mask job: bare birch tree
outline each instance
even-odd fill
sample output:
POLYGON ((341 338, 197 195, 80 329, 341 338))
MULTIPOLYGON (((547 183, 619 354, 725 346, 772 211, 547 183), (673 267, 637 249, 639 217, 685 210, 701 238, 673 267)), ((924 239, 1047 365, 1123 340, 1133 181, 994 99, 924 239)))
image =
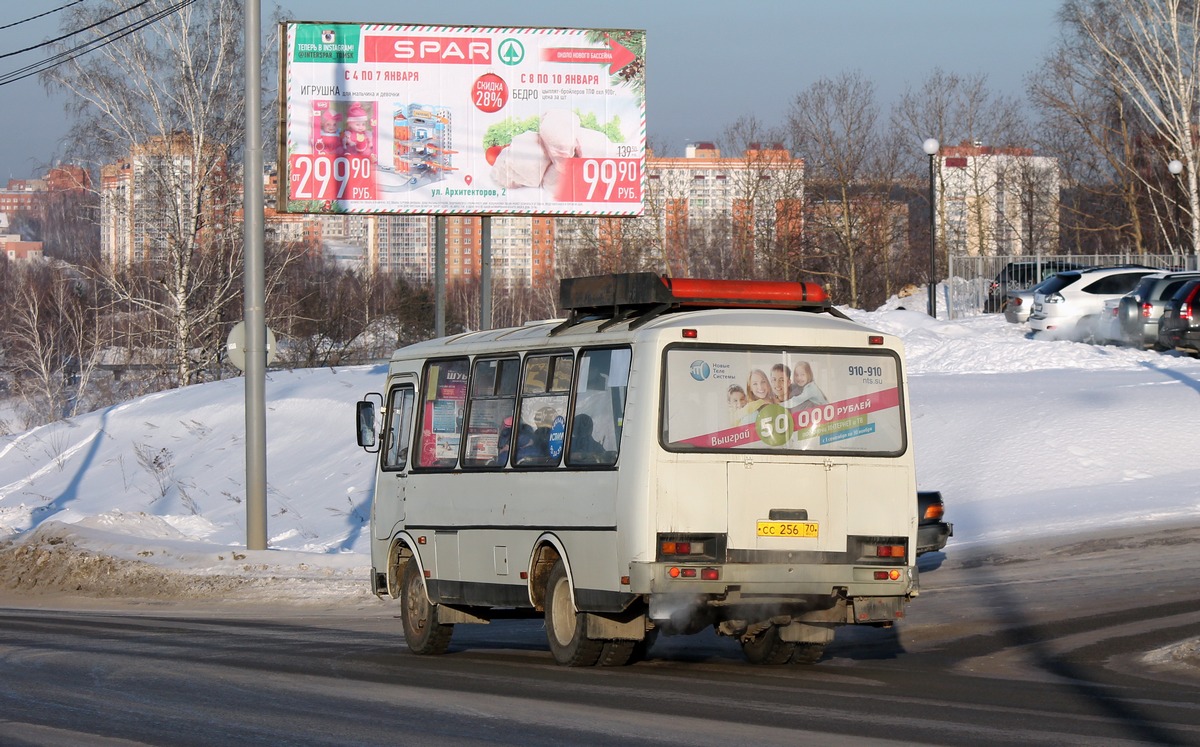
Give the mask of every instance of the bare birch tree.
POLYGON ((899 173, 898 140, 881 128, 881 112, 876 100, 874 84, 857 71, 817 80, 794 99, 789 115, 790 133, 795 149, 805 162, 807 247, 810 263, 805 270, 819 272, 840 295, 839 301, 859 307, 864 299, 865 279, 882 277, 887 288, 906 221, 895 221, 896 211, 907 214, 903 203, 893 203, 892 190, 899 173))
POLYGON ((1132 245, 1138 254, 1146 251, 1142 217, 1144 185, 1137 168, 1138 142, 1145 142, 1145 126, 1132 103, 1116 80, 1117 72, 1113 63, 1099 65, 1089 43, 1079 33, 1068 30, 1057 49, 1048 57, 1038 74, 1029 80, 1029 96, 1042 117, 1038 143, 1057 158, 1068 188, 1063 203, 1063 222, 1070 247, 1082 253, 1117 253, 1132 245))
MULTIPOLYGON (((1200 101, 1200 4, 1191 0, 1066 0, 1060 13, 1065 29, 1085 41, 1090 54, 1080 55, 1077 62, 1097 81, 1110 81, 1116 93, 1127 99, 1141 116, 1153 137, 1166 152, 1162 159, 1176 158, 1184 164, 1182 176, 1193 251, 1200 248, 1200 165, 1195 118, 1200 101)), ((1156 179, 1145 179, 1146 187, 1153 190, 1156 179)))
MULTIPOLYGON (((246 103, 244 98, 243 11, 241 0, 202 0, 191 4, 161 0, 102 0, 69 10, 63 22, 65 30, 87 28, 96 48, 42 74, 49 89, 71 93, 67 109, 72 122, 72 156, 100 164, 123 160, 133 183, 121 205, 131 241, 115 250, 103 278, 124 310, 145 312, 155 322, 156 346, 168 352, 178 386, 196 381, 220 351, 230 314, 241 291, 242 246, 236 215, 241 202, 234 166, 243 137, 246 103), (131 23, 141 27, 131 34, 131 23)), ((79 34, 60 45, 78 43, 79 34)))
POLYGON ((77 392, 86 391, 99 363, 102 348, 96 322, 95 306, 88 293, 86 282, 68 266, 60 263, 46 263, 17 269, 10 276, 14 287, 6 297, 5 315, 7 323, 0 334, 8 367, 16 373, 16 387, 29 413, 29 426, 39 425, 75 415, 79 406, 77 392))

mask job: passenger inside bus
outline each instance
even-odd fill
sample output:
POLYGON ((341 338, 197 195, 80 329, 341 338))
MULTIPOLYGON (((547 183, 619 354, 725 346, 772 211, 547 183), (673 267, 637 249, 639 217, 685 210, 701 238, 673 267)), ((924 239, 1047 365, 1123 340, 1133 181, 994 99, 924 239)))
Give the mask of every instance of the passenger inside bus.
POLYGON ((512 422, 512 417, 507 417, 504 421, 498 437, 497 448, 497 454, 488 464, 488 466, 505 466, 508 461, 510 453, 512 422))
POLYGON ((603 460, 605 452, 604 446, 593 437, 593 420, 588 414, 580 414, 575 417, 572 432, 570 450, 570 462, 582 462, 597 463, 603 460))
POLYGON ((527 465, 541 463, 548 454, 548 428, 545 437, 539 439, 537 430, 530 424, 522 422, 518 428, 516 458, 515 465, 527 465))

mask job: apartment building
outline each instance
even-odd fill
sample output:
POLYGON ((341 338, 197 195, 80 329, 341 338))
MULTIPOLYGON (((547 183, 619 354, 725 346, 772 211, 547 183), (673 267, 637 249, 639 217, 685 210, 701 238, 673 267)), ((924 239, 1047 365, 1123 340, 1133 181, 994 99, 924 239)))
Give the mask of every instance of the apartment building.
POLYGON ((226 164, 216 148, 196 153, 191 139, 185 132, 168 137, 158 137, 132 148, 128 158, 101 168, 101 257, 112 265, 127 265, 148 261, 159 255, 170 242, 192 234, 194 225, 199 224, 201 233, 231 229, 235 211, 241 206, 235 194, 222 194, 221 189, 231 187, 227 180, 202 178, 202 169, 213 168, 223 172, 226 164))
POLYGON ((724 157, 712 142, 688 144, 683 158, 647 157, 647 211, 640 220, 657 223, 651 234, 660 238, 663 261, 673 274, 688 275, 694 250, 705 251, 724 246, 729 248, 736 263, 748 268, 756 267, 763 255, 794 232, 802 230, 802 224, 789 216, 800 215, 804 197, 804 163, 779 144, 751 143, 740 157, 724 157))
POLYGON ((959 145, 944 147, 938 154, 936 223, 939 231, 939 240, 948 251, 957 256, 1028 255, 1054 252, 1058 245, 1060 171, 1056 158, 1035 155, 1029 148, 1004 148, 964 142, 959 145))

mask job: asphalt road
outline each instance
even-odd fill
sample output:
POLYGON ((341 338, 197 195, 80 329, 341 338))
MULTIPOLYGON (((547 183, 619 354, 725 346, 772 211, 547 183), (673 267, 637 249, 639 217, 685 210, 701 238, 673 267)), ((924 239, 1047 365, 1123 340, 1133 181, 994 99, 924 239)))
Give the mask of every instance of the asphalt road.
POLYGON ((471 745, 476 744, 577 745, 997 744, 1200 744, 1200 572, 1200 527, 1006 545, 1000 548, 960 547, 922 558, 922 595, 910 605, 908 619, 891 630, 844 628, 816 666, 749 666, 734 643, 709 634, 659 639, 647 661, 621 668, 567 669, 552 663, 540 621, 499 621, 487 626, 458 625, 450 652, 440 657, 416 657, 405 651, 395 606, 382 603, 340 610, 29 597, 0 598, 0 745, 471 745))

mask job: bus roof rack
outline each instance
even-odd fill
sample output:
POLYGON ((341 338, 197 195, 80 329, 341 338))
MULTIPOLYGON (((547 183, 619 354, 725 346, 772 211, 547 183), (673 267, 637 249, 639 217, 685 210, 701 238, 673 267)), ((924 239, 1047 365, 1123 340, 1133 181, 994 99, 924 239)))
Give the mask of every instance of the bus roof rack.
POLYGON ((560 287, 560 307, 570 312, 568 318, 551 331, 551 336, 587 320, 604 319, 600 331, 627 320, 631 330, 665 313, 706 308, 735 308, 780 309, 836 313, 822 287, 817 283, 801 282, 692 279, 671 277, 650 272, 642 272, 561 279, 560 287))

